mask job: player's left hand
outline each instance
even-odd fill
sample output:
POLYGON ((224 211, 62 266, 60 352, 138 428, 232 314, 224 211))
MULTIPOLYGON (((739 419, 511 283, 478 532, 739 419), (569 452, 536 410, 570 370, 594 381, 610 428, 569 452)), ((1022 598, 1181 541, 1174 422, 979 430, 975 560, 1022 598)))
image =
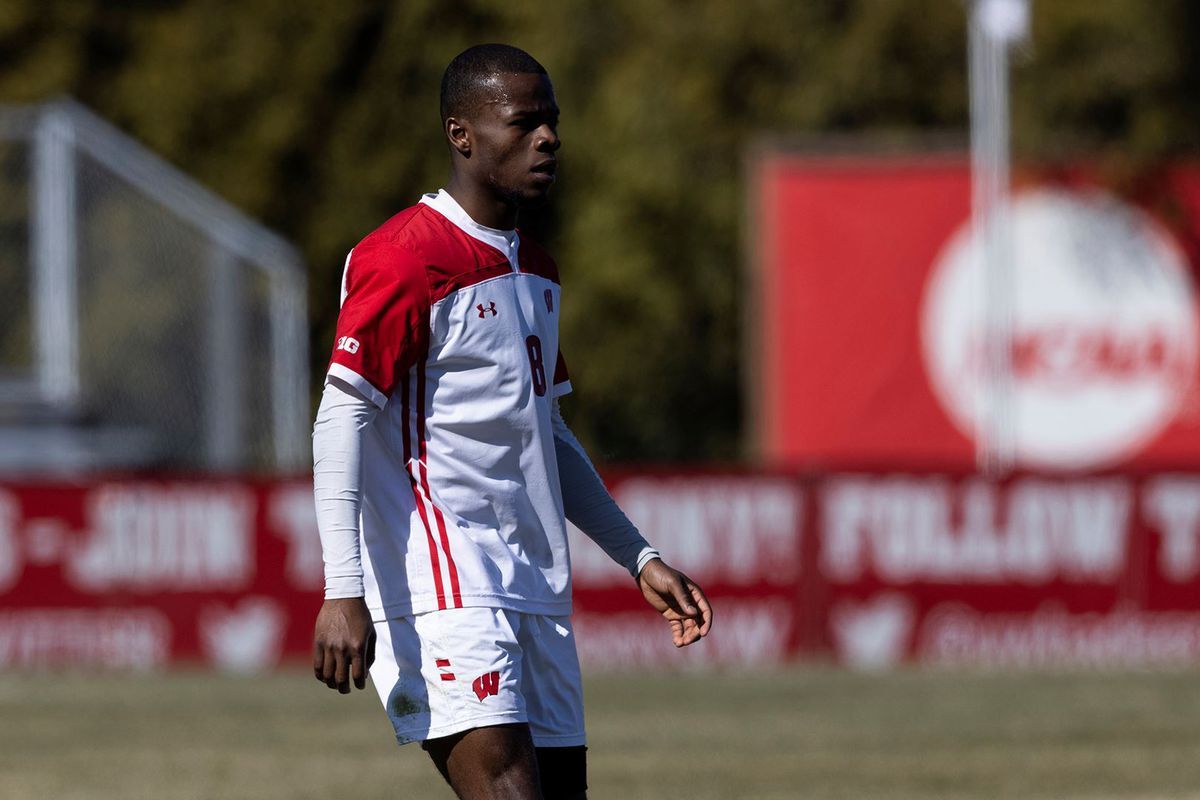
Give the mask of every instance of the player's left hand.
POLYGON ((672 568, 660 559, 654 558, 645 565, 638 577, 638 584, 647 602, 667 619, 671 628, 673 642, 676 647, 684 647, 697 641, 709 633, 713 615, 711 607, 702 589, 684 574, 672 568))

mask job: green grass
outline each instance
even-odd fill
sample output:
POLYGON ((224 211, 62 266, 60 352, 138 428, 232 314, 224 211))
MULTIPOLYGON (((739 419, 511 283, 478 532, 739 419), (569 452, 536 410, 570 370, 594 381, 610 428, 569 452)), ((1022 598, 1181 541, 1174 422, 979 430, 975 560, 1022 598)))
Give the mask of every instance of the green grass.
MULTIPOLYGON (((913 672, 866 676, 829 670, 805 669, 760 675, 600 676, 587 682, 591 798, 630 800, 669 797, 690 798, 1200 798, 1200 673, 1010 675, 913 672)), ((9 675, 0 677, 0 799, 195 800, 279 798, 452 798, 417 747, 398 748, 372 689, 342 698, 298 671, 268 677, 234 678, 192 674, 127 676, 9 675)))

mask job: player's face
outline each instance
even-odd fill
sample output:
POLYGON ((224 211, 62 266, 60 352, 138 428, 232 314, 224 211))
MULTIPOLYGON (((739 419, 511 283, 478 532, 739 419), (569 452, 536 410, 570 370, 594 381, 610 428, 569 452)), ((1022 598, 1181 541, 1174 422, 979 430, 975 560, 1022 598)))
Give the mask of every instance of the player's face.
POLYGON ((549 76, 538 74, 503 74, 493 78, 494 91, 489 100, 481 105, 473 120, 472 173, 494 194, 506 202, 519 206, 535 204, 546 197, 555 181, 557 163, 555 154, 561 145, 557 132, 559 112, 549 76))

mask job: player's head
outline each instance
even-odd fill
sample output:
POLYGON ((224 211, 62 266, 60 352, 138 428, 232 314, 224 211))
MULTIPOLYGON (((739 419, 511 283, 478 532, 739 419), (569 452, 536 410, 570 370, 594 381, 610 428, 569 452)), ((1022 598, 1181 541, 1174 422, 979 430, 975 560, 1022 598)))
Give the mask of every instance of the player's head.
POLYGON ((522 49, 502 44, 485 44, 471 47, 454 58, 443 75, 440 102, 443 127, 449 141, 455 175, 518 207, 538 202, 546 196, 555 180, 556 160, 554 155, 560 146, 557 129, 559 111, 548 74, 542 65, 522 49))

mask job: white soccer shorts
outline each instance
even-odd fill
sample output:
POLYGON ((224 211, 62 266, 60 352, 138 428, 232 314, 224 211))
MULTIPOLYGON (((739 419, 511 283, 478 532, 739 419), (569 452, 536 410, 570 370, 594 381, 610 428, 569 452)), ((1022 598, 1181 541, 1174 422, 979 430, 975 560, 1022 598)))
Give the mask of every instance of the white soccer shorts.
POLYGON ((369 672, 400 744, 442 737, 479 727, 520 722, 528 723, 535 747, 561 747, 585 745, 581 676, 570 617, 534 615, 496 608, 468 607, 447 609, 376 622, 376 658, 369 672))

